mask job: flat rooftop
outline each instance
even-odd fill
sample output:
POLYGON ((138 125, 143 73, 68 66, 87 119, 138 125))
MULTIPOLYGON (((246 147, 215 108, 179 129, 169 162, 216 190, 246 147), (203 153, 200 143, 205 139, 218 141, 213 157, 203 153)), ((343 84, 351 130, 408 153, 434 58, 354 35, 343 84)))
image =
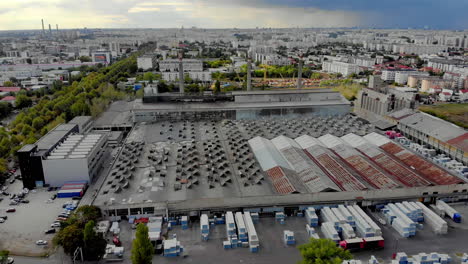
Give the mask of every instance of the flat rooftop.
POLYGON ((180 201, 196 199, 247 197, 258 197, 279 195, 255 158, 247 140, 259 135, 272 139, 281 135, 286 135, 293 138, 306 134, 317 136, 329 133, 341 136, 346 132, 353 132, 363 135, 373 131, 371 126, 364 124, 351 114, 343 117, 314 117, 299 119, 272 119, 251 121, 243 120, 203 121, 192 122, 186 121, 166 121, 154 123, 138 123, 126 139, 129 151, 125 150, 118 158, 99 193, 95 203, 100 204, 108 203, 112 198, 114 204, 151 202, 180 201), (135 144, 131 142, 145 142, 139 155, 133 154, 130 150, 135 144), (334 129, 333 124, 339 125, 342 119, 356 126, 349 126, 346 130, 334 129), (129 180, 125 188, 116 189, 120 183, 116 183, 115 175, 127 177, 121 181, 129 180), (320 127, 313 125, 321 119, 326 125, 320 127))
POLYGON ((54 147, 57 142, 62 139, 73 130, 76 126, 76 124, 63 124, 59 125, 49 132, 36 142, 37 147, 38 145, 38 150, 49 150, 54 147))

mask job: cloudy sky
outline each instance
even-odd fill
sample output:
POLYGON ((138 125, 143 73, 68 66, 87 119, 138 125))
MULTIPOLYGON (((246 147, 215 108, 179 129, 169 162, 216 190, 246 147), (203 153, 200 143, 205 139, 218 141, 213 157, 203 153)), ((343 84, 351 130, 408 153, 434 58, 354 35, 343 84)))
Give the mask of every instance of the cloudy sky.
POLYGON ((44 18, 46 26, 50 23, 54 28, 56 23, 62 28, 124 28, 160 28, 189 27, 193 26, 209 28, 218 28, 287 27, 350 27, 354 26, 371 27, 422 27, 426 26, 438 29, 463 29, 468 28, 468 0, 0 0, 0 30, 29 29, 41 29, 40 19, 44 18))

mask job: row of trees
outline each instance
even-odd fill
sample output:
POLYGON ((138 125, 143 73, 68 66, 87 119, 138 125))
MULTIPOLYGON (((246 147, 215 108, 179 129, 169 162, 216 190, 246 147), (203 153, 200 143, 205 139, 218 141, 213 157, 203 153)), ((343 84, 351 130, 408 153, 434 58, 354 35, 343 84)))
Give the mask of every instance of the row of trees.
MULTIPOLYGON (((37 104, 21 112, 9 126, 8 130, 4 128, 0 128, 0 158, 8 159, 13 157, 17 150, 25 144, 35 143, 38 139, 60 123, 64 123, 79 115, 90 115, 97 116, 104 111, 112 101, 125 98, 126 96, 125 92, 118 91, 109 81, 115 78, 122 72, 131 72, 137 68, 136 61, 137 53, 129 57, 115 63, 110 66, 100 69, 96 72, 90 72, 79 81, 75 81, 69 86, 65 87, 58 85, 52 94, 45 93, 37 103, 37 104)), ((17 104, 26 107, 32 104, 31 98, 26 95, 19 94, 17 98, 17 104)))

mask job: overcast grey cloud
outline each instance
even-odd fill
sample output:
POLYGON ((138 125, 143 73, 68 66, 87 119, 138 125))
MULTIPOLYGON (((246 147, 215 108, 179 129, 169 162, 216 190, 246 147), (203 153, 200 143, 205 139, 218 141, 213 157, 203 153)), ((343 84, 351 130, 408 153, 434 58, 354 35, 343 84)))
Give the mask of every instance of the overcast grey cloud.
POLYGON ((359 0, 169 0, 13 0, 0 2, 0 29, 27 29, 40 28, 40 19, 44 18, 50 24, 60 24, 61 28, 80 28, 85 27, 96 28, 125 28, 140 27, 144 28, 187 27, 193 26, 209 28, 244 27, 319 27, 392 26, 399 27, 428 25, 432 27, 466 27, 467 18, 461 10, 468 10, 468 0, 446 0, 452 4, 444 9, 441 5, 441 1, 431 0, 415 0, 411 1, 403 0, 387 1, 359 0), (444 16, 436 16, 437 11, 444 16), (426 18, 428 12, 433 15, 426 18))

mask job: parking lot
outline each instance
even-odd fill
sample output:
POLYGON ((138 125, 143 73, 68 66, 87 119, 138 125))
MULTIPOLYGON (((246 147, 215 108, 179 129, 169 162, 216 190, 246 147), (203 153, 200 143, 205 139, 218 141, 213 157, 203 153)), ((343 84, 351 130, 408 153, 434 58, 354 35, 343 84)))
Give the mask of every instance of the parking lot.
MULTIPOLYGON (((1 196, 5 199, 0 202, 0 215, 5 215, 9 217, 4 223, 0 223, 0 232, 1 242, 0 248, 9 250, 12 255, 35 256, 43 256, 49 251, 53 234, 44 234, 45 230, 49 229, 57 216, 62 210, 62 204, 71 199, 56 199, 49 203, 47 202, 55 192, 49 192, 44 188, 40 188, 35 190, 30 191, 25 198, 30 201, 28 204, 21 203, 15 206, 9 206, 10 200, 8 196, 1 196), (46 240, 50 244, 47 246, 39 246, 34 243, 38 240, 46 240), (4 212, 9 208, 15 208, 17 212, 11 213, 4 212)), ((7 193, 19 193, 22 188, 22 182, 18 180, 8 186, 7 193)))

